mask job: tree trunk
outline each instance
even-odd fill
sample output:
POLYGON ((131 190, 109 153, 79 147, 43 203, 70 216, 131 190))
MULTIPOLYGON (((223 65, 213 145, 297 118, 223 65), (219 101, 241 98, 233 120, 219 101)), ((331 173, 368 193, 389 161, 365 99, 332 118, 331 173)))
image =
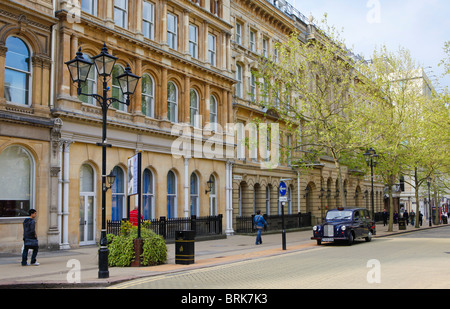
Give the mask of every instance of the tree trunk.
POLYGON ((418 184, 417 171, 417 167, 415 167, 414 178, 415 176, 414 182, 415 180, 415 191, 416 207, 415 224, 415 228, 419 228, 419 212, 420 214, 419 205, 419 192, 418 194, 419 188, 418 184))
POLYGON ((390 179, 388 185, 389 203, 389 225, 388 230, 389 232, 393 232, 393 219, 394 213, 393 196, 392 192, 393 180, 392 182, 393 177, 390 177, 390 179))
POLYGON ((341 167, 339 162, 335 158, 335 165, 338 171, 338 178, 339 190, 340 192, 339 197, 341 200, 341 205, 343 208, 347 208, 347 202, 346 198, 344 194, 344 188, 342 178, 341 167))

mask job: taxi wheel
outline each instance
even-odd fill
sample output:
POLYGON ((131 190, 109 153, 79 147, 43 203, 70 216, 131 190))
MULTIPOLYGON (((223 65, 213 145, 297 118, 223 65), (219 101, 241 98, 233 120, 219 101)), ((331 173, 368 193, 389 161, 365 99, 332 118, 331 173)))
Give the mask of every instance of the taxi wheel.
POLYGON ((351 246, 353 244, 354 240, 354 236, 353 232, 350 232, 348 237, 347 244, 347 245, 351 246))
POLYGON ((321 240, 319 239, 317 239, 317 245, 321 245, 321 240))
POLYGON ((372 233, 370 230, 368 233, 368 236, 365 238, 366 242, 370 242, 372 238, 372 233))

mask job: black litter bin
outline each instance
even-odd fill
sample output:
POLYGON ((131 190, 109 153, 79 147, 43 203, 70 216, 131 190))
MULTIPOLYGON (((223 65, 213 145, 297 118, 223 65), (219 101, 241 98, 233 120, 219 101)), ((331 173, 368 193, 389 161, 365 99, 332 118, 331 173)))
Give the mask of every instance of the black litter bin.
POLYGON ((195 261, 194 256, 195 258, 195 252, 194 248, 195 242, 195 231, 189 230, 183 231, 175 231, 175 264, 182 264, 186 265, 193 264, 195 261))
POLYGON ((406 230, 406 219, 404 218, 399 218, 398 221, 399 230, 406 230))
POLYGON ((448 224, 448 217, 444 216, 442 218, 443 224, 448 224))

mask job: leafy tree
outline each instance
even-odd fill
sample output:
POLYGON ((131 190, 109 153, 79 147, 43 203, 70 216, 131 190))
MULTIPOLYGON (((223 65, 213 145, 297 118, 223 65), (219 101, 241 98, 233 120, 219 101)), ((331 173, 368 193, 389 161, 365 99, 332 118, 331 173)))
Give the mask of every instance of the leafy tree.
POLYGON ((328 26, 325 32, 314 26, 310 25, 310 34, 307 42, 302 42, 299 38, 298 33, 293 32, 287 41, 276 45, 278 58, 274 59, 262 58, 259 64, 259 70, 256 74, 259 81, 258 85, 262 94, 261 107, 276 110, 283 122, 287 124, 295 140, 295 151, 302 154, 297 157, 296 165, 305 168, 317 163, 321 156, 327 156, 332 158, 338 173, 338 177, 341 205, 346 207, 342 177, 342 164, 351 164, 355 151, 369 144, 373 137, 367 124, 366 109, 368 96, 362 91, 361 82, 354 67, 355 62, 350 53, 344 46, 344 42, 339 37, 339 32, 328 26))

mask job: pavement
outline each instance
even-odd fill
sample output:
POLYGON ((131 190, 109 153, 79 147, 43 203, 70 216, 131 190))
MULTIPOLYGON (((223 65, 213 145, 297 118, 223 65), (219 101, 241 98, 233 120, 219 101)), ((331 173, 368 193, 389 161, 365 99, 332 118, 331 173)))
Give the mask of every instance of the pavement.
MULTIPOLYGON (((312 235, 312 228, 286 233, 286 250, 282 250, 282 240, 281 233, 273 234, 263 233, 263 244, 255 246, 255 235, 232 235, 223 239, 202 241, 195 241, 195 263, 188 265, 175 264, 175 243, 167 244, 168 252, 168 259, 166 264, 147 267, 109 267, 109 278, 103 279, 98 279, 98 246, 89 246, 57 251, 45 251, 41 250, 38 254, 37 259, 39 266, 20 266, 21 256, 17 254, 0 253, 0 288, 4 289, 83 288, 102 288, 135 279, 168 274, 232 263, 240 261, 284 254, 310 249, 317 246, 316 241, 309 239, 312 235)), ((423 226, 418 229, 410 225, 405 230, 399 231, 396 224, 392 232, 388 232, 388 227, 377 223, 377 232, 373 239, 405 233, 409 233, 431 228, 445 227, 449 225, 441 225, 430 227, 424 222, 423 226)))

